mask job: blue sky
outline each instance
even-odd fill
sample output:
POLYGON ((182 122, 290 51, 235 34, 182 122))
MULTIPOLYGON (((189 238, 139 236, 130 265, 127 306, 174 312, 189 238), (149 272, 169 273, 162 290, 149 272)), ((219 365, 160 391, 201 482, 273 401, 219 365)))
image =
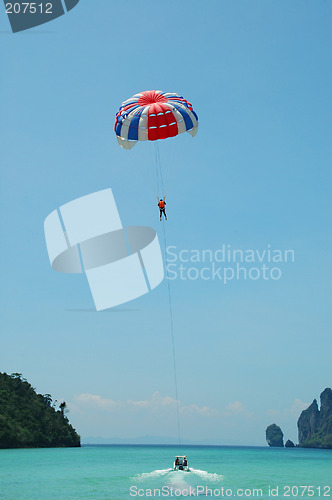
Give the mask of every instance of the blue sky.
POLYGON ((172 354, 166 282, 148 295, 113 310, 96 313, 85 277, 54 273, 49 264, 43 233, 43 219, 57 207, 79 197, 111 186, 124 225, 149 225, 162 234, 156 206, 153 144, 138 144, 129 152, 119 148, 113 133, 114 116, 121 102, 140 90, 157 89, 178 93, 193 103, 201 124, 194 140, 187 134, 159 145, 167 189, 167 243, 180 249, 217 250, 224 244, 241 250, 293 249, 296 261, 281 264, 282 275, 279 280, 233 280, 225 285, 219 280, 175 280, 170 283, 173 303, 182 433, 183 440, 221 444, 265 444, 265 427, 275 421, 289 438, 296 440, 296 421, 301 409, 331 383, 331 337, 330 332, 331 256, 331 29, 332 7, 328 1, 189 1, 95 2, 82 1, 70 13, 42 27, 13 35, 2 7, 0 22, 1 64, 1 243, 1 371, 22 373, 38 391, 69 402, 70 420, 82 436, 133 438, 146 435, 172 438, 176 433, 172 354))

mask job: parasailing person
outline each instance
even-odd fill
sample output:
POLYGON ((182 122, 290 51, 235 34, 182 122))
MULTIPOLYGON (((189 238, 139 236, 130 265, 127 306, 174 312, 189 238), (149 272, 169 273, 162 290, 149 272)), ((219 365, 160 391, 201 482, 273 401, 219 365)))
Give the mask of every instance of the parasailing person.
POLYGON ((164 215, 166 221, 167 219, 167 218, 165 210, 166 203, 165 200, 166 196, 164 196, 164 198, 159 200, 158 202, 158 206, 160 211, 160 222, 162 219, 162 215, 164 215))

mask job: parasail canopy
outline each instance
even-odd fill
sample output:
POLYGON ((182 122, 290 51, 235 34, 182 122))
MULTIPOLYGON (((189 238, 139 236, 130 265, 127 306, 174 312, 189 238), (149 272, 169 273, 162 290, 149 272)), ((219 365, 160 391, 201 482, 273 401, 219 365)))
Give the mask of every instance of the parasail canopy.
POLYGON ((114 128, 119 145, 126 149, 130 149, 139 141, 164 139, 175 136, 184 132, 189 132, 193 137, 196 135, 198 126, 198 118, 191 104, 182 97, 175 93, 167 93, 156 90, 151 90, 136 94, 131 98, 122 103, 116 116, 114 128))

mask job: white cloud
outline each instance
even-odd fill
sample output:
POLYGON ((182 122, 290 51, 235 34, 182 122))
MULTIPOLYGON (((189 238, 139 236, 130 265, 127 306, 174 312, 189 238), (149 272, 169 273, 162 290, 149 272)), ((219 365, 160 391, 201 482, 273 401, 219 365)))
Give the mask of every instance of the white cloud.
POLYGON ((247 417, 249 418, 253 416, 254 414, 247 409, 244 404, 239 401, 235 401, 228 404, 224 413, 225 415, 232 416, 238 415, 247 417))
POLYGON ((155 411, 164 408, 176 405, 176 400, 168 396, 162 397, 157 390, 150 399, 146 400, 141 400, 137 401, 127 400, 125 404, 134 408, 141 409, 147 409, 151 411, 155 411))
MULTIPOLYGON (((134 438, 138 436, 158 436, 163 435, 174 438, 177 426, 176 411, 177 403, 176 399, 168 395, 164 396, 155 391, 151 396, 145 399, 137 399, 117 400, 90 393, 77 394, 68 405, 73 425, 84 436, 94 436, 108 438, 112 437, 134 438)), ((238 427, 240 422, 248 423, 253 421, 251 412, 239 401, 230 402, 224 409, 218 409, 205 405, 200 405, 195 403, 183 404, 179 400, 180 421, 183 425, 183 429, 187 436, 196 435, 203 426, 205 437, 225 439, 224 433, 229 431, 233 426, 238 427)))
POLYGON ((283 410, 269 409, 267 412, 268 415, 275 417, 280 417, 284 418, 291 417, 299 417, 301 413, 304 409, 308 408, 309 404, 304 402, 299 399, 296 398, 290 408, 284 408, 283 410))
MULTIPOLYGON (((86 393, 75 396, 73 402, 70 406, 73 411, 96 411, 115 412, 126 411, 137 412, 146 411, 150 413, 167 413, 168 409, 172 410, 176 408, 177 400, 169 396, 161 396, 157 390, 149 399, 136 401, 132 400, 120 401, 116 401, 112 399, 102 397, 98 395, 90 394, 86 393)), ((205 406, 200 406, 196 404, 185 406, 179 402, 179 407, 180 413, 185 415, 212 416, 220 414, 218 410, 205 406)))
POLYGON ((301 401, 300 399, 295 399, 292 406, 289 410, 284 410, 287 411, 291 414, 294 415, 294 414, 299 416, 302 411, 307 408, 308 408, 309 404, 301 401))
POLYGON ((100 409, 108 411, 115 411, 123 406, 121 401, 115 401, 111 399, 102 398, 102 396, 85 393, 79 395, 74 397, 74 406, 77 407, 77 406, 82 407, 93 409, 100 409))
POLYGON ((267 414, 272 417, 276 417, 280 415, 281 414, 280 410, 269 409, 268 411, 267 409, 267 414))
POLYGON ((192 415, 207 416, 205 417, 217 416, 221 414, 218 410, 205 406, 201 407, 195 404, 192 404, 188 406, 181 406, 180 409, 181 414, 186 415, 184 416, 192 415))

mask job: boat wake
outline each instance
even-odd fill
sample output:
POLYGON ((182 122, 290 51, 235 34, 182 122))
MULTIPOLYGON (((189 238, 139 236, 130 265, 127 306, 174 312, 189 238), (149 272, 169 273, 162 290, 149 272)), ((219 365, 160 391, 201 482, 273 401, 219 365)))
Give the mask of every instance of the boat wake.
POLYGON ((138 482, 142 482, 157 478, 164 476, 172 471, 171 467, 170 469, 156 470, 149 473, 142 473, 138 474, 131 478, 132 480, 133 481, 138 482))
POLYGON ((216 488, 218 483, 221 483, 224 477, 222 475, 201 470, 191 468, 190 472, 180 471, 175 471, 171 468, 169 469, 157 470, 147 473, 143 473, 135 475, 130 480, 141 488, 149 489, 153 491, 162 491, 167 492, 172 491, 176 491, 176 495, 191 496, 206 495, 202 493, 196 493, 198 487, 212 487, 212 482, 216 488))
POLYGON ((206 471, 200 470, 198 470, 191 468, 191 473, 192 473, 200 477, 204 480, 211 482, 219 482, 223 480, 224 478, 224 476, 216 473, 210 473, 206 471))
POLYGON ((142 482, 163 477, 176 478, 183 480, 187 480, 190 476, 191 478, 195 476, 200 478, 209 482, 219 482, 223 480, 224 476, 216 473, 210 473, 206 471, 190 468, 190 472, 176 471, 171 468, 166 469, 157 470, 147 473, 141 473, 134 476, 131 479, 136 482, 142 482))

